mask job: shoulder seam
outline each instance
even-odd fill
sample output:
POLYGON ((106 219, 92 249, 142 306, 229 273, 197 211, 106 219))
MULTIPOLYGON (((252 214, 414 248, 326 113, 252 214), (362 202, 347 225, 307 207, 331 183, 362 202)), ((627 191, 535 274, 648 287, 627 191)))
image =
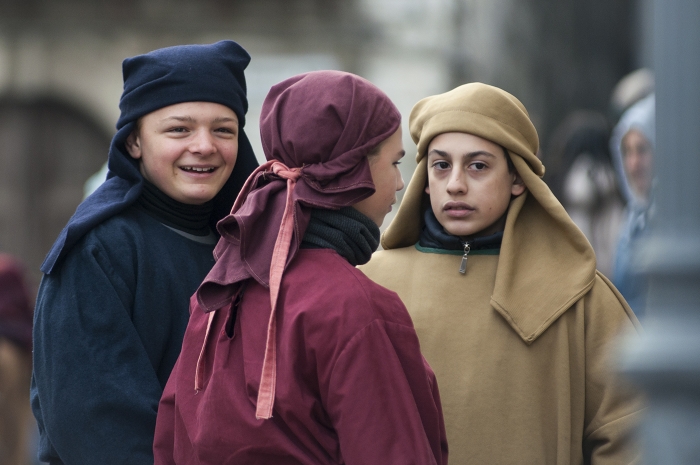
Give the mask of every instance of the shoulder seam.
POLYGON ((643 329, 638 319, 629 305, 621 294, 610 280, 604 275, 597 270, 596 271, 596 276, 600 278, 603 282, 613 294, 616 298, 622 307, 630 321, 633 325, 638 334, 643 334, 643 329))

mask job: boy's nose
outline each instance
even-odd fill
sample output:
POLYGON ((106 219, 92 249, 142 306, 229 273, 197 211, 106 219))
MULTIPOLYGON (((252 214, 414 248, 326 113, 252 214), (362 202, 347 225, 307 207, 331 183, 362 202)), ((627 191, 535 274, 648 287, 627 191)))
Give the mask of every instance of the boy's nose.
POLYGON ((196 132, 193 136, 190 147, 190 152, 203 155, 208 155, 216 151, 216 146, 214 143, 212 135, 208 131, 202 130, 196 132))
POLYGON ((458 170, 454 170, 449 177, 447 185, 447 189, 448 193, 453 194, 464 194, 467 190, 467 186, 463 174, 458 170))

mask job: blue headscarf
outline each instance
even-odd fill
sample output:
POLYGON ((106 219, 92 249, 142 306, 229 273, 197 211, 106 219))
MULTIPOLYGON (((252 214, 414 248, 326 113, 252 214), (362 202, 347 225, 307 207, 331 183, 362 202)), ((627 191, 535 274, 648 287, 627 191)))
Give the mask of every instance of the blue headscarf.
POLYGON ((624 114, 623 114, 613 131, 610 142, 610 148, 615 168, 619 178, 624 197, 629 207, 636 209, 646 209, 650 200, 640 198, 635 194, 630 185, 624 168, 622 148, 622 141, 629 131, 633 129, 640 131, 649 142, 654 149, 655 147, 655 94, 653 93, 633 104, 624 114))
POLYGON ((238 157, 233 171, 229 179, 214 199, 214 207, 210 221, 213 228, 218 220, 228 215, 237 195, 248 176, 258 165, 251 146, 243 129, 248 106, 244 71, 250 60, 248 53, 234 41, 221 41, 213 44, 176 46, 161 49, 123 60, 124 89, 119 104, 121 113, 116 126, 118 130, 112 140, 109 153, 107 180, 91 195, 81 203, 56 240, 41 267, 44 273, 49 274, 59 265, 61 260, 84 235, 100 223, 119 213, 135 202, 142 192, 143 181, 138 162, 130 156, 125 147, 125 141, 134 129, 139 118, 161 108, 178 103, 197 101, 213 102, 227 106, 235 112, 239 121, 238 157))

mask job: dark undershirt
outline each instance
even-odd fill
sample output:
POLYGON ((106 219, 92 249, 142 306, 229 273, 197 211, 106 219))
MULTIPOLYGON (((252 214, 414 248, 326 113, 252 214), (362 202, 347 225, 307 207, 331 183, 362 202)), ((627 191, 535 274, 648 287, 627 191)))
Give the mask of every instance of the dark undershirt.
POLYGON ((144 180, 144 186, 141 194, 134 206, 178 233, 195 241, 209 243, 217 239, 209 226, 209 221, 213 208, 213 200, 200 205, 192 205, 179 202, 168 196, 148 181, 144 180))

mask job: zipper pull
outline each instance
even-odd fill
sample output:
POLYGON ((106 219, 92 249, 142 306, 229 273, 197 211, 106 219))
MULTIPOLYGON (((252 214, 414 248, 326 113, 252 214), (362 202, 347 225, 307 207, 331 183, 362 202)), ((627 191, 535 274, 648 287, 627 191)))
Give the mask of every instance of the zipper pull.
POLYGON ((467 264, 468 254, 470 250, 470 246, 468 242, 464 242, 464 254, 462 258, 460 267, 459 271, 462 275, 466 273, 466 268, 467 264))

